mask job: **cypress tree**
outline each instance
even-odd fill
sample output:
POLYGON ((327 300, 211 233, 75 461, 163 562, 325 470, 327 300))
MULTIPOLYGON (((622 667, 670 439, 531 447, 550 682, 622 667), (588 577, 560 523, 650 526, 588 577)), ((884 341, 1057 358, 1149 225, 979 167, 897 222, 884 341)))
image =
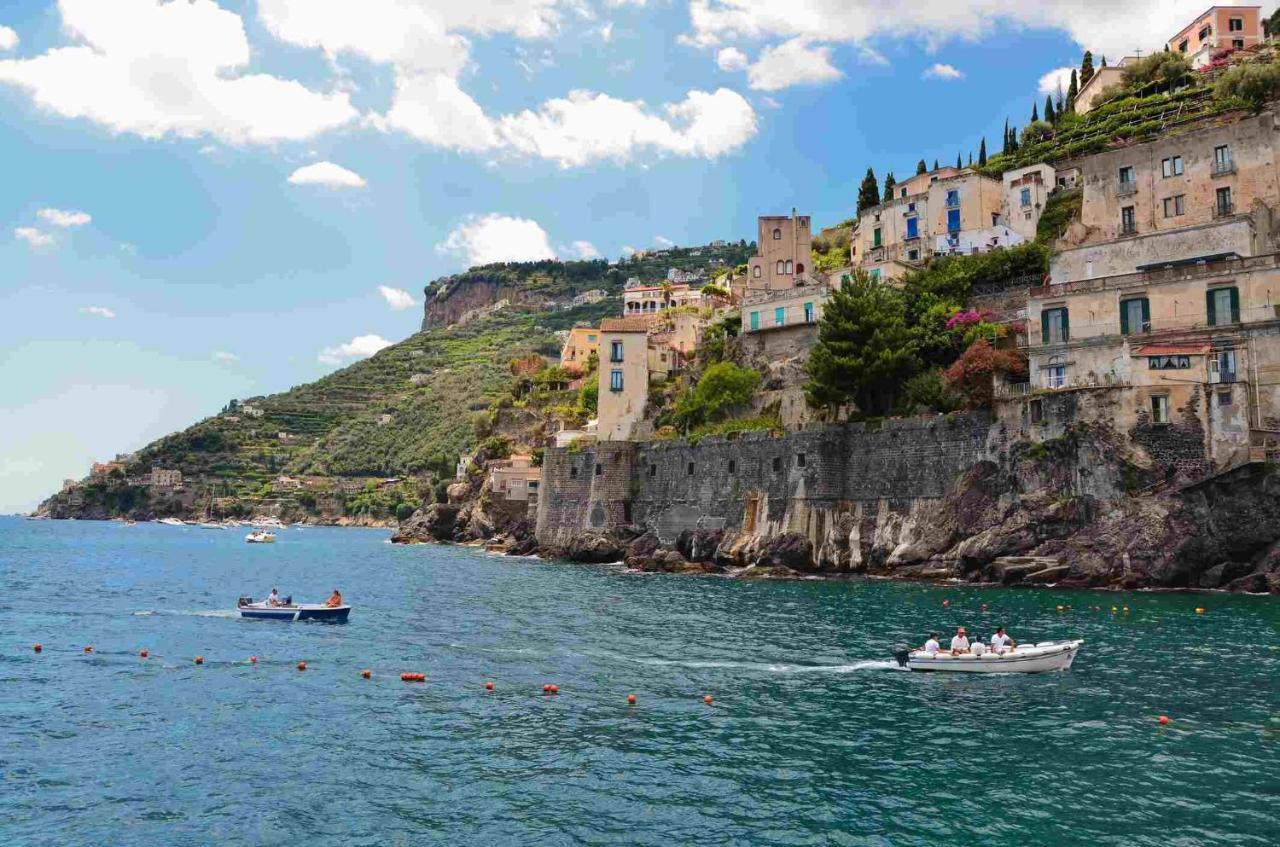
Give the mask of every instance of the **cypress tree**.
POLYGON ((928 169, 925 160, 922 159, 918 161, 916 173, 918 175, 927 173, 928 169))
POLYGON ((1105 55, 1101 57, 1101 67, 1107 67, 1107 61, 1105 55))
POLYGON ((985 136, 983 136, 980 143, 979 158, 978 162, 980 167, 987 165, 987 154, 985 136))
POLYGON ((1011 150, 1010 146, 1009 123, 1008 118, 1006 118, 1004 125, 1001 152, 1003 154, 1008 154, 1011 150))
POLYGON ((958 151, 957 155, 956 166, 957 169, 961 169, 963 166, 961 155, 958 151))
POLYGON ((1016 153, 1019 148, 1019 145, 1017 127, 1013 126, 1010 130, 1010 136, 1011 150, 1016 153))
POLYGON ((969 153, 967 167, 973 167, 973 154, 971 150, 969 153))
POLYGON ((1044 115, 1045 121, 1051 124, 1055 123, 1056 119, 1052 97, 1051 95, 1046 95, 1044 115))
POLYGON ((935 158, 933 165, 933 170, 936 171, 939 169, 939 164, 938 159, 935 158))
POLYGON ((1082 88, 1087 84, 1094 74, 1093 59, 1091 52, 1087 50, 1084 53, 1079 75, 1080 87, 1082 88))
POLYGON ((1075 69, 1072 69, 1069 85, 1066 98, 1066 111, 1074 111, 1075 101, 1078 95, 1078 90, 1077 73, 1075 69))
POLYGON ((876 206, 879 202, 878 183, 872 168, 868 167, 867 171, 860 185, 858 195, 857 210, 859 214, 865 209, 876 206))
POLYGON ((1038 104, 1033 103, 1033 109, 1030 121, 1033 123, 1039 121, 1038 104))
POLYGON ((883 202, 888 202, 893 199, 893 195, 896 181, 891 170, 886 176, 884 186, 883 202))

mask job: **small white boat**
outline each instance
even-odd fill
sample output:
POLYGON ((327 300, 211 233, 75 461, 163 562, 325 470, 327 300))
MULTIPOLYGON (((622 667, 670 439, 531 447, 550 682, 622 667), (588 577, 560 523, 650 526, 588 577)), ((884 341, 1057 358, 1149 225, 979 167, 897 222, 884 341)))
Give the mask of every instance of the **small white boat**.
POLYGON ((273 533, 262 530, 256 530, 246 535, 245 540, 248 543, 274 543, 276 538, 273 533))
POLYGON ((1008 649, 998 653, 990 650, 980 656, 970 653, 953 656, 946 649, 931 655, 922 650, 897 649, 895 657, 901 667, 916 671, 987 673, 1034 673, 1069 670, 1083 642, 1082 638, 1075 640, 1042 642, 1008 649))
POLYGON ((156 521, 161 524, 171 526, 183 526, 187 525, 181 520, 176 518, 164 518, 156 521))

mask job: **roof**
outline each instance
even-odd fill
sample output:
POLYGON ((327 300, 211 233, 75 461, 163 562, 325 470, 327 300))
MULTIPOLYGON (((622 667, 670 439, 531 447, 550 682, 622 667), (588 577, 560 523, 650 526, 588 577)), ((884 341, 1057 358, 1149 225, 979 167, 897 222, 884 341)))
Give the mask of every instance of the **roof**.
POLYGON ((647 333, 650 323, 649 318, 639 317, 632 317, 628 318, 610 318, 602 320, 600 328, 601 332, 626 333, 647 333))
POLYGON ((1136 351, 1138 356, 1147 356, 1190 355, 1203 355, 1208 353, 1211 345, 1207 343, 1186 343, 1150 344, 1142 346, 1136 351))

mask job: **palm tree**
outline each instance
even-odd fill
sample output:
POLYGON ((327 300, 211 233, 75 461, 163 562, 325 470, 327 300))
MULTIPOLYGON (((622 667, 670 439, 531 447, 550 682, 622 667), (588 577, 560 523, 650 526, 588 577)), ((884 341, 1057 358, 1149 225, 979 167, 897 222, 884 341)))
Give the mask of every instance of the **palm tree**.
POLYGON ((659 287, 663 304, 662 308, 667 309, 671 307, 671 301, 673 286, 669 280, 664 280, 659 287))

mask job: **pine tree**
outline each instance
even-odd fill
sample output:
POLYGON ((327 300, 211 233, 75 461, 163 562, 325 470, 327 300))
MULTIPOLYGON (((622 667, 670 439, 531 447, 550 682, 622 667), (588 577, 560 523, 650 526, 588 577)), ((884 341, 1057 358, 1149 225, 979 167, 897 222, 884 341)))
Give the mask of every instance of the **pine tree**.
POLYGON ((889 171, 886 176, 884 186, 883 202, 890 202, 893 198, 895 185, 897 184, 892 171, 889 171))
POLYGON ((1044 115, 1044 120, 1051 124, 1055 123, 1056 119, 1052 97, 1051 95, 1046 95, 1044 115))
POLYGON ((1038 104, 1033 103, 1033 110, 1031 114, 1031 123, 1039 122, 1038 104))
POLYGON ((987 164, 987 154, 985 136, 983 136, 980 143, 979 157, 978 162, 980 168, 987 164))
POLYGON ((902 384, 920 368, 916 342, 907 324, 905 302, 900 292, 872 278, 864 270, 856 269, 841 286, 832 292, 819 325, 818 337, 806 367, 808 378, 804 389, 812 405, 833 408, 853 402, 863 414, 882 414, 891 409, 902 384))
POLYGON ((858 194, 857 209, 859 214, 866 209, 879 204, 878 182, 871 167, 869 167, 860 185, 858 194))
POLYGON ((1066 111, 1074 111, 1075 101, 1078 95, 1078 88, 1077 73, 1075 69, 1072 69, 1069 85, 1066 97, 1066 111))
POLYGON ((1081 88, 1085 87, 1094 74, 1093 59, 1091 51, 1086 50, 1084 53, 1081 66, 1079 79, 1081 88))
POLYGON ((927 173, 928 169, 925 160, 922 159, 918 161, 916 173, 918 175, 927 173))

